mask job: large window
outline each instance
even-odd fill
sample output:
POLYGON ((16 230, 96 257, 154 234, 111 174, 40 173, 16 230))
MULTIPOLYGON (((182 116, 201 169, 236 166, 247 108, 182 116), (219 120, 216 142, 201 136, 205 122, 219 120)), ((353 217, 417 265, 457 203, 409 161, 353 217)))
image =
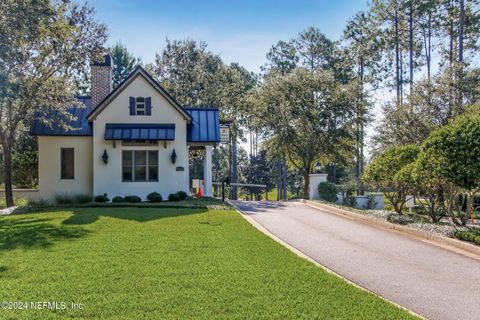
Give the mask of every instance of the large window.
POLYGON ((122 151, 122 181, 127 182, 135 182, 158 181, 158 151, 150 151, 137 150, 133 151, 122 151))
POLYGON ((74 179, 74 148, 61 148, 61 179, 74 179))

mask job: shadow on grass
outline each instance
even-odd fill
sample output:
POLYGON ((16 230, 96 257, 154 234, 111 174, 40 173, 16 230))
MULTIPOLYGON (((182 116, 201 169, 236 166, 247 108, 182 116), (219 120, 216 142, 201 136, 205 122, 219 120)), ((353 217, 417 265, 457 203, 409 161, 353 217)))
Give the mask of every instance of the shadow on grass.
POLYGON ((4 219, 0 220, 0 250, 12 250, 18 248, 22 248, 26 249, 33 248, 45 248, 50 246, 56 242, 66 239, 75 239, 80 238, 86 235, 89 231, 76 227, 71 227, 59 226, 48 223, 49 219, 23 218, 19 219, 4 219))
POLYGON ((108 217, 133 221, 144 222, 165 218, 170 218, 195 214, 199 214, 209 211, 205 208, 199 209, 191 209, 179 208, 175 209, 157 208, 128 208, 125 207, 121 208, 86 208, 79 210, 73 210, 73 215, 62 222, 62 224, 69 225, 82 225, 94 223, 101 217, 108 217))

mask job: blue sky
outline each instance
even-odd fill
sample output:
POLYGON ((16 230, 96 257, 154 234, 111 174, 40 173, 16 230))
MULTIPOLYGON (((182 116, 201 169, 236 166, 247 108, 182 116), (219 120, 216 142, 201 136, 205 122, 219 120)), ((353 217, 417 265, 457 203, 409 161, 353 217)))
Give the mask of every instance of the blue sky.
POLYGON ((140 56, 145 63, 154 62, 155 52, 161 52, 165 44, 165 39, 183 39, 188 38, 205 41, 212 52, 220 55, 225 62, 238 62, 251 71, 258 72, 260 67, 265 61, 265 55, 269 48, 279 40, 289 40, 308 26, 316 26, 329 37, 334 40, 340 37, 347 20, 357 12, 366 9, 368 0, 304 0, 300 1, 268 0, 216 1, 200 0, 196 1, 178 0, 168 1, 136 0, 91 0, 88 2, 96 8, 98 20, 108 24, 110 37, 108 44, 112 45, 119 40, 136 56, 140 56))

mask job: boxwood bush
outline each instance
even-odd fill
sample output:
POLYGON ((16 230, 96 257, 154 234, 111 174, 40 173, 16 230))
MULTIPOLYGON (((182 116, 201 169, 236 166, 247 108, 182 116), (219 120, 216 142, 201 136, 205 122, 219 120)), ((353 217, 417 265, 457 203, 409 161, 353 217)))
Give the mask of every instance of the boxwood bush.
POLYGON ((180 201, 180 198, 178 194, 171 194, 168 196, 168 200, 171 201, 180 201))
POLYGON ((59 204, 73 204, 75 203, 75 199, 73 195, 67 194, 55 194, 54 198, 56 203, 59 204))
POLYGON ((476 245, 480 245, 480 229, 471 229, 467 231, 458 231, 455 233, 455 237, 459 239, 472 242, 476 244, 476 245))
POLYGON ((179 196, 180 200, 185 200, 187 197, 187 193, 183 191, 178 191, 177 194, 179 196))
POLYGON ((94 201, 97 202, 101 203, 105 203, 110 201, 108 197, 105 195, 97 195, 96 197, 95 195, 94 201))
POLYGON ((163 200, 162 196, 158 193, 157 192, 153 192, 151 193, 147 196, 147 198, 148 200, 153 203, 158 202, 162 202, 163 200))
POLYGON ((91 194, 86 193, 84 194, 78 194, 74 195, 75 202, 81 204, 88 203, 92 202, 93 198, 91 194))
POLYGON ((119 196, 115 196, 112 200, 113 203, 120 203, 125 202, 125 199, 123 197, 119 196))
POLYGON ((339 191, 337 187, 333 184, 328 182, 321 182, 318 186, 318 190, 320 197, 321 200, 324 200, 330 202, 336 202, 337 200, 337 195, 339 191))
POLYGON ((142 201, 140 197, 133 195, 128 195, 130 196, 125 196, 125 198, 124 198, 126 202, 133 203, 138 203, 142 201))

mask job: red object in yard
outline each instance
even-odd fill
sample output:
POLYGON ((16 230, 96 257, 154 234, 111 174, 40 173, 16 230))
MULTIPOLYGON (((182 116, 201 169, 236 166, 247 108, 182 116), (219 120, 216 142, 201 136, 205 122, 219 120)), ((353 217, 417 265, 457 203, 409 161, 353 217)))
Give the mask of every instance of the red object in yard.
POLYGON ((203 194, 202 192, 202 188, 199 188, 198 195, 197 193, 198 198, 202 198, 203 194))

